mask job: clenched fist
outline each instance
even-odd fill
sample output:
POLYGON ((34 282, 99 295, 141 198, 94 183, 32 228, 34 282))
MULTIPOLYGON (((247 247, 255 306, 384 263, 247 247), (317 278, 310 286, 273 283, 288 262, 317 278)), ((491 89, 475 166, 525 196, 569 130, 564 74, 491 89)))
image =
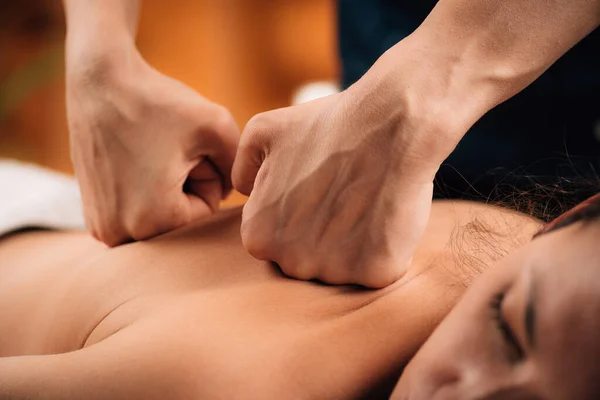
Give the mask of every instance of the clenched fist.
POLYGON ((250 121, 243 133, 233 171, 234 188, 250 196, 244 209, 241 233, 245 248, 257 258, 276 262, 287 276, 305 280, 314 279, 331 284, 358 284, 373 288, 381 288, 397 280, 405 271, 428 221, 432 198, 432 181, 439 164, 428 159, 427 146, 413 121, 401 111, 387 114, 379 105, 378 95, 361 91, 360 87, 354 87, 345 92, 301 105, 260 114, 250 121))
POLYGON ((193 220, 216 211, 220 201, 231 189, 230 174, 239 138, 239 131, 230 113, 224 108, 209 101, 181 83, 158 72, 149 66, 135 50, 114 58, 109 62, 89 63, 82 67, 74 63, 67 68, 67 102, 73 164, 81 189, 87 226, 95 237, 112 246, 128 241, 146 239, 181 226, 193 220))

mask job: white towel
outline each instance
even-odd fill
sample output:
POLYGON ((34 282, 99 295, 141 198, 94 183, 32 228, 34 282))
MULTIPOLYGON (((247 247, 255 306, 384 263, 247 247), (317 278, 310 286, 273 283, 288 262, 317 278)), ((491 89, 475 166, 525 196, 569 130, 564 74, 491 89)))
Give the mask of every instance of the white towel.
POLYGON ((80 196, 76 181, 70 177, 35 165, 6 160, 0 160, 0 237, 12 231, 23 228, 34 227, 53 229, 85 229, 80 196))

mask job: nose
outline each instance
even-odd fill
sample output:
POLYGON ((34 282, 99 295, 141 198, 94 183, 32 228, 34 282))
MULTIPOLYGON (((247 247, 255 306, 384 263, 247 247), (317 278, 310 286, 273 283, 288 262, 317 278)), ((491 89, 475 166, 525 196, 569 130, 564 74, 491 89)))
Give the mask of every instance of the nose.
POLYGON ((505 381, 489 376, 485 379, 478 377, 474 379, 460 379, 445 385, 438 386, 430 396, 420 397, 417 400, 479 400, 507 398, 512 389, 505 381))
POLYGON ((407 400, 478 400, 504 398, 498 395, 507 391, 507 386, 501 378, 486 374, 481 374, 455 369, 450 369, 446 371, 437 370, 434 374, 429 374, 430 379, 424 382, 415 382, 417 385, 409 385, 406 391, 400 390, 401 395, 396 399, 407 400))
MULTIPOLYGON (((467 400, 458 394, 459 392, 458 388, 461 384, 460 372, 453 368, 441 368, 434 371, 427 371, 428 378, 424 381, 420 380, 413 381, 410 379, 401 379, 390 400, 467 400)), ((423 376, 420 373, 415 376, 423 376)), ((409 375, 403 378, 410 378, 409 375)))

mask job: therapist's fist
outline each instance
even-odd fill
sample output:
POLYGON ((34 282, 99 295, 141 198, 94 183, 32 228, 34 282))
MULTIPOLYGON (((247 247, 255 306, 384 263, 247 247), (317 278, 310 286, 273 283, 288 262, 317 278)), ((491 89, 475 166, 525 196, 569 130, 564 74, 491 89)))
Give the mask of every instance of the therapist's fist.
POLYGON ((134 240, 146 239, 179 227, 193 220, 216 211, 220 201, 231 189, 230 174, 239 139, 239 131, 231 115, 225 108, 210 102, 183 84, 152 69, 139 55, 129 54, 122 61, 83 65, 70 65, 67 69, 67 102, 72 160, 81 189, 86 223, 91 233, 98 239, 111 246, 134 240))
POLYGON ((234 187, 250 197, 244 208, 241 233, 244 246, 256 258, 276 262, 287 276, 304 280, 317 280, 330 284, 356 284, 372 288, 382 288, 399 279, 406 270, 427 224, 432 200, 432 180, 439 165, 429 161, 415 122, 404 115, 398 101, 394 101, 396 112, 381 107, 377 91, 363 91, 357 86, 344 92, 301 105, 260 114, 250 121, 242 135, 232 175, 234 187))

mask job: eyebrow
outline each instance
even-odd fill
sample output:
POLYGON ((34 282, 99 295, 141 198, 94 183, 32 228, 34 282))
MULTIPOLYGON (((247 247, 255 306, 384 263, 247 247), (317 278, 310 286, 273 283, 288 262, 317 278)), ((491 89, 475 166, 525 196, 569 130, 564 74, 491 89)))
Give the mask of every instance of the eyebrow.
POLYGON ((525 330, 528 343, 530 347, 534 347, 535 343, 535 322, 536 318, 535 301, 536 288, 533 268, 531 272, 531 275, 529 281, 529 293, 524 316, 525 321, 525 330))

